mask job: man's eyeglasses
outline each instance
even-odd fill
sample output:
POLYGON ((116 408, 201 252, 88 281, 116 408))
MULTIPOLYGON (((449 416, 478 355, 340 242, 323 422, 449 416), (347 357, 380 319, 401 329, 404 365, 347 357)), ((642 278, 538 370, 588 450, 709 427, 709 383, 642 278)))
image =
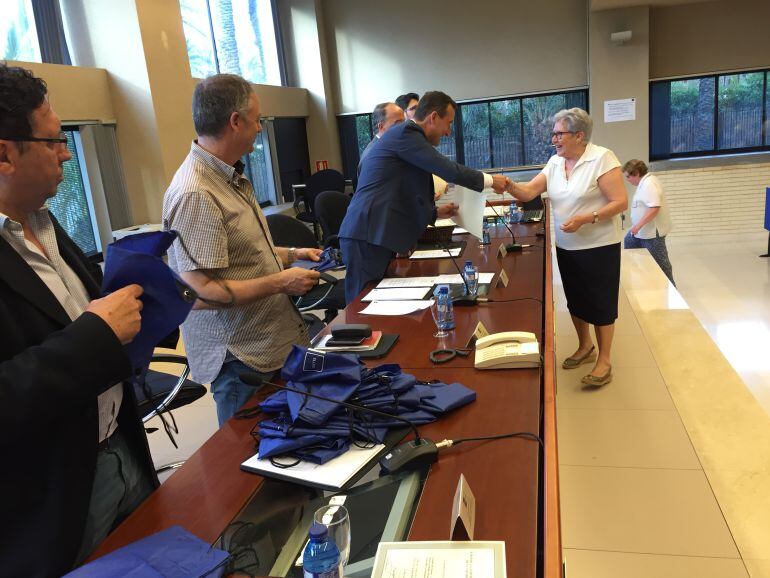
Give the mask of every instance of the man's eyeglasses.
POLYGON ((557 132, 552 132, 551 135, 551 139, 562 140, 565 134, 575 134, 575 131, 561 131, 557 132))
POLYGON ((13 142, 42 142, 54 144, 61 144, 66 145, 68 141, 66 133, 62 131, 60 132, 58 137, 54 138, 30 137, 0 137, 0 140, 5 140, 13 142))

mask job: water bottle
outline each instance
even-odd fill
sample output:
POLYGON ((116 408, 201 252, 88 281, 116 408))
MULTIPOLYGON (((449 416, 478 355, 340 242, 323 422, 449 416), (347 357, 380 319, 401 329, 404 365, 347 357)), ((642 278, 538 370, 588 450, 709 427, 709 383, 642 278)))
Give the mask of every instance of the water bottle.
POLYGON ((515 224, 520 222, 522 215, 521 210, 516 202, 512 201, 510 205, 509 212, 509 224, 515 224))
POLYGON ((449 285, 438 285, 434 293, 436 300, 436 304, 438 309, 439 325, 439 330, 449 330, 455 328, 454 316, 452 302, 449 292, 449 285))
POLYGON ((473 296, 477 295, 478 291, 478 269, 473 265, 472 261, 469 260, 465 262, 464 271, 465 284, 464 285, 464 293, 473 296))
POLYGON ((485 218, 483 221, 483 225, 482 240, 481 245, 488 245, 491 243, 490 236, 490 226, 489 221, 485 218))
POLYGON ((322 524, 314 523, 309 532, 310 540, 303 553, 303 570, 304 578, 342 578, 342 574, 339 549, 333 540, 328 537, 328 527, 322 524))

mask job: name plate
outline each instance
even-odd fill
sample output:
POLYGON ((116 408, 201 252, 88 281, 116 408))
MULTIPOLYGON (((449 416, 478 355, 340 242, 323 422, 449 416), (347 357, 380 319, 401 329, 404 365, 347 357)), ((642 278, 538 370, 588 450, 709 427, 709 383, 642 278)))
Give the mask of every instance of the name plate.
POLYGON ((467 348, 471 348, 475 344, 477 340, 489 335, 489 332, 483 324, 483 323, 479 321, 476 326, 473 333, 470 338, 466 346, 467 348))
POLYGON ((501 258, 505 258, 508 253, 508 252, 506 248, 505 243, 501 243, 498 250, 498 256, 501 258))
POLYGON ((475 498, 463 474, 461 474, 453 501, 452 520, 450 531, 450 540, 473 540, 475 521, 475 498))
POLYGON ((500 287, 502 284, 502 287, 507 287, 509 283, 509 279, 505 270, 501 268, 500 274, 497 280, 496 287, 500 287))

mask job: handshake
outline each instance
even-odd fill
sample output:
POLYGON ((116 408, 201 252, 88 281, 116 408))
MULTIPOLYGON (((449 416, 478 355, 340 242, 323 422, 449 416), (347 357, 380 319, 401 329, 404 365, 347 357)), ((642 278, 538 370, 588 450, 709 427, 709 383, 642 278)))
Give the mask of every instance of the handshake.
POLYGON ((491 175, 493 180, 492 187, 495 192, 502 194, 503 192, 507 192, 513 195, 514 189, 514 182, 507 177, 503 175, 499 174, 494 174, 496 175, 491 175))

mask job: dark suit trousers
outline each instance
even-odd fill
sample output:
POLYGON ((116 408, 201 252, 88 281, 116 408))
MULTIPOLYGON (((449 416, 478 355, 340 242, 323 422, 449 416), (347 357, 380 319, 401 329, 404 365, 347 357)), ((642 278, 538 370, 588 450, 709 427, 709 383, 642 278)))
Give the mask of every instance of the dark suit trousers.
POLYGON ((346 267, 345 288, 346 301, 349 305, 369 282, 383 278, 389 264, 395 253, 389 249, 381 246, 368 243, 364 241, 346 238, 340 238, 340 247, 346 267))

